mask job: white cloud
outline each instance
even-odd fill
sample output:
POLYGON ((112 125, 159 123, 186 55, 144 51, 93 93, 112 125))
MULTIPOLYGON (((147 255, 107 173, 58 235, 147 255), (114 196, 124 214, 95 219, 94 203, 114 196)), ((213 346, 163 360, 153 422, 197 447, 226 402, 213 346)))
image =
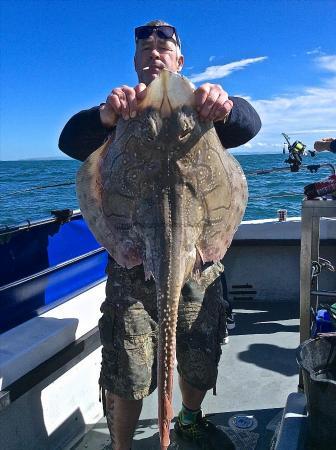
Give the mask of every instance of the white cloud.
POLYGON ((324 133, 322 134, 329 133, 336 133, 336 129, 312 129, 308 130, 303 130, 295 131, 297 130, 292 131, 292 134, 309 134, 324 133))
POLYGON ((278 147, 282 147, 283 139, 281 132, 287 133, 291 138, 291 140, 302 139, 310 150, 313 146, 314 141, 323 137, 336 137, 336 75, 336 55, 316 57, 314 61, 320 69, 326 69, 329 73, 322 81, 320 86, 311 86, 304 88, 295 95, 287 95, 279 96, 269 99, 255 99, 244 97, 254 106, 261 118, 263 125, 261 131, 254 139, 250 141, 251 146, 251 150, 259 151, 263 148, 272 152, 278 147))
POLYGON ((336 137, 336 132, 335 128, 336 120, 336 77, 332 80, 328 80, 324 87, 316 88, 307 88, 302 93, 290 98, 286 97, 277 97, 272 99, 262 100, 256 100, 250 99, 250 101, 256 109, 260 116, 263 124, 262 129, 258 135, 251 141, 252 147, 256 149, 260 148, 259 142, 266 143, 270 151, 275 145, 275 143, 282 144, 283 138, 280 133, 286 132, 293 139, 302 139, 308 146, 308 148, 312 148, 314 141, 322 137, 336 137))
POLYGON ((328 71, 335 72, 336 74, 336 55, 327 55, 325 56, 321 56, 316 58, 315 61, 319 67, 328 71))
POLYGON ((318 47, 312 50, 306 52, 307 55, 310 55, 323 54, 322 50, 321 52, 321 48, 319 45, 318 47))
MULTIPOLYGON (((239 95, 247 100, 255 107, 261 118, 263 126, 258 135, 252 140, 241 147, 239 151, 244 151, 267 152, 280 152, 282 148, 284 139, 281 133, 287 133, 292 140, 301 139, 311 149, 315 140, 325 137, 336 137, 336 55, 324 55, 319 47, 306 53, 314 56, 313 62, 320 71, 324 71, 324 78, 319 80, 319 85, 312 85, 296 89, 295 95, 290 92, 267 99, 254 99, 247 96, 239 95)), ((243 69, 253 63, 264 61, 268 57, 262 57, 245 59, 220 66, 208 66, 204 72, 191 75, 190 79, 194 82, 223 78, 235 71, 243 69)))
POLYGON ((209 62, 212 62, 215 58, 215 56, 213 55, 209 57, 209 62))
POLYGON ((230 63, 223 65, 215 66, 211 66, 207 67, 205 71, 197 74, 193 74, 189 77, 192 82, 197 82, 223 78, 229 75, 233 72, 242 69, 251 64, 258 62, 264 61, 268 57, 264 56, 263 57, 251 58, 246 59, 230 63))
POLYGON ((282 144, 276 143, 271 143, 271 144, 267 142, 257 142, 256 145, 260 147, 268 147, 266 148, 273 147, 275 148, 282 147, 282 144))

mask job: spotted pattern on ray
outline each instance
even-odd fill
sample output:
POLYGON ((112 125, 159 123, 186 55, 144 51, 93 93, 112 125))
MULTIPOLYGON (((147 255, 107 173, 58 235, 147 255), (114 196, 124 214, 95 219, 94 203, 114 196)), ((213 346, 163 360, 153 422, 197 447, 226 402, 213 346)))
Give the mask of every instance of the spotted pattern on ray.
POLYGON ((200 121, 194 106, 194 94, 192 86, 184 77, 164 71, 149 85, 147 95, 136 118, 128 120, 119 119, 114 138, 109 140, 84 163, 77 175, 77 193, 83 215, 97 239, 120 265, 129 268, 143 263, 146 275, 155 277, 159 322, 158 375, 159 426, 162 450, 169 446, 169 424, 173 416, 172 405, 173 370, 175 355, 176 327, 179 301, 182 286, 189 277, 199 281, 199 262, 218 261, 224 256, 243 215, 247 200, 247 188, 245 176, 236 160, 222 147, 212 123, 200 121))

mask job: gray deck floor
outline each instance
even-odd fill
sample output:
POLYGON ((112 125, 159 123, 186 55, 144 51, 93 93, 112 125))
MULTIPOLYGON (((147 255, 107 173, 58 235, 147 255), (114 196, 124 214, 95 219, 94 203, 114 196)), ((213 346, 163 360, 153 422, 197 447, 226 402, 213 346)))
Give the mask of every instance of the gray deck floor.
MULTIPOLYGON (((237 450, 260 450, 269 449, 271 440, 282 413, 288 394, 297 390, 298 378, 298 368, 295 357, 296 349, 299 344, 299 305, 286 303, 249 303, 235 305, 236 319, 236 328, 230 332, 230 343, 222 347, 223 352, 220 364, 216 397, 209 392, 203 404, 204 414, 211 414, 211 420, 225 431, 233 440, 237 450), (236 429, 229 424, 229 419, 238 414, 254 416, 256 427, 245 431, 236 429)), ((157 402, 156 393, 154 393, 144 401, 144 406, 136 432, 132 449, 137 450, 155 450, 160 448, 157 425, 157 402)), ((109 435, 105 420, 101 419, 72 450, 110 450, 109 435)), ((193 446, 187 445, 176 440, 172 431, 170 449, 193 450, 193 446)), ((179 411, 181 400, 180 394, 177 387, 174 393, 174 413, 179 411)))

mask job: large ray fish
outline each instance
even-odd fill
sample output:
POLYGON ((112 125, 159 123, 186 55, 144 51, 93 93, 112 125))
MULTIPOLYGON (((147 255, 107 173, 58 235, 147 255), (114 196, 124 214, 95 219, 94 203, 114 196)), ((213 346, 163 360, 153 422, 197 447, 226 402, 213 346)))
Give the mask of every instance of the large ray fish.
POLYGON ((77 181, 77 192, 81 210, 86 221, 97 239, 120 265, 129 268, 143 263, 147 278, 154 277, 156 286, 159 324, 158 375, 159 426, 162 450, 169 446, 169 426, 173 416, 172 403, 173 374, 178 306, 181 289, 187 279, 193 277, 197 280, 202 262, 217 261, 223 257, 243 216, 247 200, 247 186, 245 177, 238 163, 222 146, 212 123, 200 121, 194 106, 194 87, 187 79, 164 69, 150 85, 137 117, 126 121, 120 118, 117 124, 114 140, 110 139, 87 159, 78 172, 77 181))

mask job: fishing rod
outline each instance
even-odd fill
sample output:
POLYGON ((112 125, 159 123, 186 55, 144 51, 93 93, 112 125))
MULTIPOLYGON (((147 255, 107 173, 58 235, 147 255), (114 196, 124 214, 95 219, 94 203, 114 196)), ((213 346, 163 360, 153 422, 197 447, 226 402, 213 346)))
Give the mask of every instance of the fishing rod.
MULTIPOLYGON (((262 169, 254 171, 245 171, 243 172, 247 175, 262 175, 271 173, 276 172, 281 172, 292 171, 290 167, 286 166, 284 167, 274 167, 267 169, 262 169)), ((336 170, 333 164, 329 163, 320 163, 322 164, 306 165, 302 165, 299 167, 304 168, 305 168, 311 172, 312 173, 316 173, 319 169, 323 167, 327 167, 331 169, 332 174, 335 175, 336 171, 336 170)))
POLYGON ((269 174, 269 173, 286 171, 290 170, 292 172, 298 172, 300 168, 304 168, 308 170, 312 173, 316 173, 320 168, 324 167, 328 167, 331 171, 332 175, 335 175, 335 168, 333 164, 329 163, 312 164, 308 165, 302 164, 303 157, 308 155, 308 152, 311 157, 315 157, 317 153, 313 150, 306 150, 307 145, 301 141, 297 140, 291 143, 289 135, 285 133, 281 133, 285 140, 283 151, 284 155, 288 150, 288 158, 284 162, 290 165, 289 166, 281 167, 273 167, 269 169, 262 169, 254 171, 245 171, 245 174, 250 175, 258 175, 269 174))
POLYGON ((67 181, 67 182, 45 185, 38 186, 34 186, 30 188, 23 189, 2 194, 0 194, 0 198, 14 195, 21 194, 29 192, 36 190, 40 190, 45 189, 56 187, 62 187, 66 186, 75 185, 75 181, 67 181))

